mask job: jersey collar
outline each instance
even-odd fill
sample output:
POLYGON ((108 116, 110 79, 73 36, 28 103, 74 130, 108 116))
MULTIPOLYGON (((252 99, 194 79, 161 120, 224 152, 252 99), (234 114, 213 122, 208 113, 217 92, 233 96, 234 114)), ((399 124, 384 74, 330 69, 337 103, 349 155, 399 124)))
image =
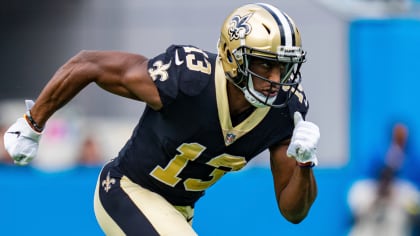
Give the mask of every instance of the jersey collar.
POLYGON ((220 58, 217 58, 216 62, 215 75, 215 81, 217 106, 218 110, 219 121, 222 129, 224 141, 226 146, 228 146, 233 143, 238 139, 249 132, 261 122, 268 113, 271 107, 256 108, 252 114, 240 123, 237 126, 233 127, 230 115, 229 108, 227 92, 227 80, 224 73, 220 58))

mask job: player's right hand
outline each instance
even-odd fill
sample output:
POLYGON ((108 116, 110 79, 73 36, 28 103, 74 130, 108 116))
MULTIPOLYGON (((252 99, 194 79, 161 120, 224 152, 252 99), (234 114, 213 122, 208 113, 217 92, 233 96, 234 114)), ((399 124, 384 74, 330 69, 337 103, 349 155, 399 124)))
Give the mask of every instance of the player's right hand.
POLYGON ((31 126, 28 123, 25 118, 20 118, 4 133, 4 144, 7 151, 13 160, 15 164, 20 165, 26 165, 30 163, 36 156, 38 151, 39 141, 42 134, 33 130, 31 126))
POLYGON ((294 120, 295 126, 291 140, 291 141, 287 150, 287 155, 290 157, 295 159, 298 163, 302 164, 306 164, 311 163, 313 167, 318 164, 318 160, 316 154, 317 145, 320 137, 319 127, 315 124, 311 122, 303 120, 302 115, 298 112, 294 112, 294 120))

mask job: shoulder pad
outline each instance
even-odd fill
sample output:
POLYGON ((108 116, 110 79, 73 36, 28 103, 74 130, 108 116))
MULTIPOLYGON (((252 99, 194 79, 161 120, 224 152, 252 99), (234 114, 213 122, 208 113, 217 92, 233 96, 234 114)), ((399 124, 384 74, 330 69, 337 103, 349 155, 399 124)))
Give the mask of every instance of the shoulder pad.
POLYGON ((192 96, 198 95, 207 85, 213 75, 215 61, 216 55, 211 53, 206 52, 194 46, 178 45, 171 45, 165 52, 149 60, 148 71, 159 90, 162 96, 167 96, 171 99, 175 99, 179 91, 187 95, 192 96))
POLYGON ((179 75, 179 87, 182 92, 190 96, 194 96, 199 94, 205 88, 209 82, 213 74, 215 63, 215 56, 196 47, 192 46, 173 46, 174 64, 178 67, 179 75))

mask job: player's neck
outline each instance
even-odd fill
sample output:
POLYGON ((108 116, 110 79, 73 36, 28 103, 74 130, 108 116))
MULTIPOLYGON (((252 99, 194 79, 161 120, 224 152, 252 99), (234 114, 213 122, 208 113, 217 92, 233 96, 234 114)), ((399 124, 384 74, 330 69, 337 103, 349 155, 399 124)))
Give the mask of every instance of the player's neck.
POLYGON ((229 106, 230 115, 231 117, 236 116, 249 109, 252 105, 246 100, 242 91, 231 83, 229 81, 227 84, 227 92, 228 96, 229 106))

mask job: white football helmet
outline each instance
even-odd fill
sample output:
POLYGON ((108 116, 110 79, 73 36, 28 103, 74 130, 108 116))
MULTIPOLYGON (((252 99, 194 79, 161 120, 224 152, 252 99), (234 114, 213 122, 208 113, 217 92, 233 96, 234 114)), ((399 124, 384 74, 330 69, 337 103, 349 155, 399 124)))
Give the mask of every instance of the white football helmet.
POLYGON ((260 3, 245 5, 235 10, 227 17, 222 26, 220 38, 218 44, 218 52, 227 78, 243 91, 246 99, 253 105, 257 107, 261 107, 270 106, 278 108, 285 107, 301 81, 300 70, 301 65, 305 60, 306 52, 302 50, 300 34, 294 22, 289 16, 272 5, 260 3), (277 62, 286 68, 282 74, 279 83, 275 82, 255 73, 249 69, 250 61, 253 58, 257 58, 277 62), (269 82, 272 88, 276 88, 286 93, 285 99, 277 99, 277 96, 271 97, 259 92, 254 89, 253 79, 260 79, 269 82))

